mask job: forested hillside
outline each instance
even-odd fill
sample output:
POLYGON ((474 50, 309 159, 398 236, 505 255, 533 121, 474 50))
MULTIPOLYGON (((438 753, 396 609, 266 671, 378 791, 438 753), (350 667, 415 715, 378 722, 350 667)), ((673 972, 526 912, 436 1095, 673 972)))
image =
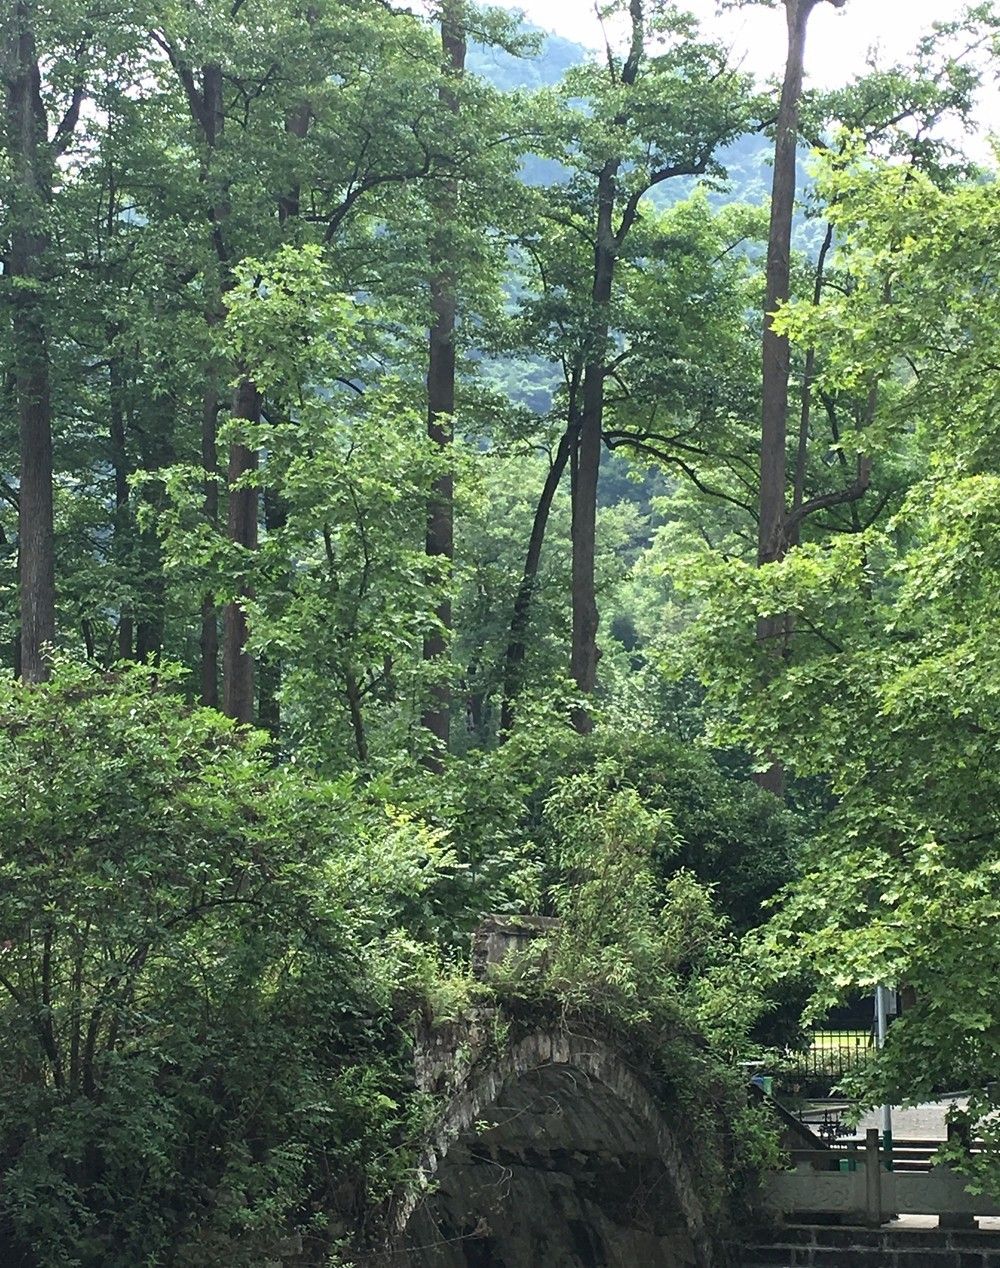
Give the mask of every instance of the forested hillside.
MULTIPOLYGON (((420 14, 373 0, 178 0, 174 3, 9 0, 0 17, 0 253, 0 1260, 38 1266, 360 1264, 382 1236, 436 1107, 412 1085, 413 1027, 503 1005, 609 1026, 661 1060, 685 1104, 708 1098, 728 1163, 706 1177, 720 1212, 773 1147, 765 1120, 746 1110, 741 1064, 797 1041, 804 1024, 880 982, 906 988, 913 1003, 853 1089, 866 1105, 1000 1080, 1000 761, 1000 472, 997 170, 968 161, 955 138, 984 134, 976 93, 1000 68, 999 20, 988 3, 913 39, 913 57, 821 94, 801 74, 810 10, 833 0, 785 0, 772 15, 783 87, 758 84, 688 15, 662 0, 614 0, 600 56, 465 0, 443 0, 420 14), (558 917, 534 952, 486 985, 468 971, 469 934, 491 912, 558 917)), ((968 1110, 985 1150, 956 1162, 1000 1192, 1000 1122, 985 1090, 968 1110)))

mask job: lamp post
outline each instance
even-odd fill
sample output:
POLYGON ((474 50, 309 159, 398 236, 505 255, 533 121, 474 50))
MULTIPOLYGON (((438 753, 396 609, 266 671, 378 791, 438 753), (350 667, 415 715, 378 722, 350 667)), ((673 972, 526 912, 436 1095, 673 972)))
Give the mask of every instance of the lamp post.
MULTIPOLYGON (((882 985, 876 986, 875 1008, 877 1046, 880 1052, 884 1047, 887 1031, 888 1001, 889 989, 882 985)), ((892 1113, 890 1104, 883 1104, 882 1109, 882 1128, 883 1148, 885 1152, 887 1170, 893 1169, 892 1149, 892 1113)))

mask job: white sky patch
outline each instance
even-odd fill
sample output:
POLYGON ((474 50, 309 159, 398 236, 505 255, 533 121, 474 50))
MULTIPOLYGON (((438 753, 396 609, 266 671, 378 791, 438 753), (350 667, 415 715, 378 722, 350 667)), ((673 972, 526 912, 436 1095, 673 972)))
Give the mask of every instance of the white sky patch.
MULTIPOLYGON (((838 88, 865 71, 869 50, 877 50, 879 64, 888 65, 905 59, 935 22, 958 19, 968 6, 966 0, 849 0, 845 8, 838 10, 827 4, 818 4, 810 19, 806 66, 808 83, 821 88, 838 88)), ((744 67, 763 79, 781 75, 785 49, 785 21, 782 7, 769 8, 753 5, 720 15, 715 0, 682 0, 681 7, 691 11, 702 21, 705 31, 726 41, 744 67)), ((592 0, 521 0, 506 7, 523 10, 530 21, 544 29, 597 49, 602 46, 602 36, 592 0)), ((995 80, 984 91, 979 111, 983 133, 1000 129, 1000 98, 995 80)))

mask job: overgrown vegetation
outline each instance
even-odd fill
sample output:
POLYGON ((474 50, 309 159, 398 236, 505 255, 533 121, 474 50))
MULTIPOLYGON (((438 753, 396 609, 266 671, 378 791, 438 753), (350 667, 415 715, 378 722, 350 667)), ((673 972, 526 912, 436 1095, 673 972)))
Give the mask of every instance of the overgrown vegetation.
POLYGON ((388 1199, 408 1182, 436 1107, 412 1087, 413 1020, 500 1004, 502 1017, 562 1017, 622 1033, 702 1134, 729 1126, 726 1148, 697 1156, 706 1202, 718 1211, 773 1147, 766 1120, 746 1105, 739 1061, 801 1038, 802 1022, 879 983, 906 987, 915 1001, 854 1085, 863 1102, 918 1100, 943 1082, 974 1087, 966 1125, 990 1147, 956 1159, 978 1185, 999 1191, 997 918, 998 364, 996 165, 960 153, 983 80, 995 73, 997 18, 989 3, 946 17, 901 66, 880 65, 830 94, 800 84, 807 20, 822 0, 783 0, 791 30, 780 111, 700 21, 663 0, 612 0, 601 56, 527 32, 506 13, 448 0, 421 14, 374 0, 17 3, 0 15, 0 256, 0 1243, 0 1256, 30 1267, 322 1263, 379 1239, 388 1199), (557 916, 561 924, 483 986, 469 976, 469 935, 490 912, 557 916))
MULTIPOLYGON (((715 1130, 742 1092, 725 1063, 760 1008, 751 968, 704 887, 685 869, 664 875, 680 844, 667 810, 647 807, 616 761, 604 758, 536 789, 539 836, 491 824, 507 843, 503 857, 479 842, 492 867, 474 867, 453 829, 430 823, 348 778, 335 783, 274 761, 267 737, 184 701, 171 672, 124 665, 108 674, 67 662, 44 685, 3 687, 1 986, 3 1232, 10 1261, 106 1265, 255 1263, 297 1251, 313 1260, 340 1237, 377 1239, 384 1202, 404 1181, 436 1108, 412 1090, 413 1016, 457 1016, 497 995, 515 1007, 628 1028, 684 1098, 689 1121, 709 1115, 715 1130), (486 989, 468 978, 460 930, 504 903, 543 906, 564 918, 541 969, 517 962, 486 989), (702 1104, 705 1087, 714 1087, 715 1106, 702 1104)), ((510 800, 519 789, 510 764, 492 778, 510 800)), ((715 1171, 705 1189, 722 1202, 729 1182, 715 1171)), ((464 841, 472 840, 476 812, 462 807, 464 841)))

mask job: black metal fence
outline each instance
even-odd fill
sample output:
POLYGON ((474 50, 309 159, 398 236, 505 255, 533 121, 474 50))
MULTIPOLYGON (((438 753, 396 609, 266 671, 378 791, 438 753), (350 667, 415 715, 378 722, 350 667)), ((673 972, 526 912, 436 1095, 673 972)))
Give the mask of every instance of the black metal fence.
POLYGON ((784 1054, 775 1071, 776 1078, 786 1089, 798 1083, 815 1086, 835 1087, 847 1076, 874 1058, 877 1051, 869 1036, 863 1033, 841 1035, 817 1032, 810 1047, 802 1051, 789 1051, 784 1054))

